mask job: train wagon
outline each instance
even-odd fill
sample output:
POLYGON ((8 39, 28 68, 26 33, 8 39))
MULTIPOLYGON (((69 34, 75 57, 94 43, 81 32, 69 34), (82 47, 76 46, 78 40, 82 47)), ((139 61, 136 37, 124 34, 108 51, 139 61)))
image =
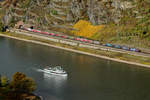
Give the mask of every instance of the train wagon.
POLYGON ((121 49, 121 46, 119 45, 113 45, 114 48, 121 49))
POLYGON ((82 39, 83 42, 87 42, 89 40, 85 38, 82 39))
POLYGON ((54 33, 49 33, 49 35, 54 36, 56 34, 54 33))
POLYGON ((73 40, 76 39, 72 36, 68 36, 68 38, 73 40))
POLYGON ((98 41, 93 41, 93 43, 99 45, 101 43, 98 41))
POLYGON ((130 48, 130 51, 139 52, 140 52, 142 51, 136 48, 130 48))
POLYGON ((63 35, 61 34, 55 34, 56 37, 61 37, 63 35))
POLYGON ((37 30, 33 29, 31 29, 33 33, 34 32, 39 32, 37 30))
POLYGON ((80 38, 80 41, 85 42, 85 39, 84 38, 80 38))
POLYGON ((69 38, 68 37, 67 35, 62 35, 61 37, 65 39, 69 38))
POLYGON ((25 30, 30 31, 34 31, 30 28, 25 28, 25 30))
POLYGON ((50 33, 46 32, 41 32, 41 34, 45 34, 48 35, 50 33))
POLYGON ((36 30, 36 32, 41 33, 41 31, 40 30, 36 30))
POLYGON ((93 41, 91 40, 87 40, 88 43, 93 43, 93 41))
POLYGON ((78 36, 77 38, 74 39, 80 41, 81 40, 78 36))
POLYGON ((113 45, 109 43, 106 43, 105 46, 109 47, 113 47, 113 45))
POLYGON ((125 50, 129 51, 130 49, 130 48, 126 46, 122 46, 122 49, 125 50))

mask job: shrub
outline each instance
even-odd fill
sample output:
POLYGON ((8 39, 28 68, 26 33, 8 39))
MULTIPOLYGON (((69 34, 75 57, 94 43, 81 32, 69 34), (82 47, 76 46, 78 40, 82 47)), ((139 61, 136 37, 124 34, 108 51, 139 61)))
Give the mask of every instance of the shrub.
POLYGON ((104 28, 104 25, 99 25, 95 26, 90 23, 90 22, 82 20, 78 21, 74 26, 74 29, 77 29, 74 31, 72 31, 72 33, 78 36, 82 36, 90 38, 91 37, 100 30, 104 28))

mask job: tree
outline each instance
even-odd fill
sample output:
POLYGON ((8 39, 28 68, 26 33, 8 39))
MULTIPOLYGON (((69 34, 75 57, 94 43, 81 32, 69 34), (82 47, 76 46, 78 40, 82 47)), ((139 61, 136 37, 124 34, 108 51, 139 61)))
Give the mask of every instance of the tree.
POLYGON ((1 20, 0 21, 0 32, 2 32, 4 27, 4 26, 1 20))
POLYGON ((8 82, 9 80, 6 76, 2 76, 1 79, 1 85, 4 87, 8 85, 8 82))
POLYGON ((36 89, 36 85, 34 80, 33 79, 28 77, 24 74, 19 72, 16 72, 13 77, 13 79, 10 85, 13 91, 18 92, 25 92, 29 93, 34 91, 36 89))

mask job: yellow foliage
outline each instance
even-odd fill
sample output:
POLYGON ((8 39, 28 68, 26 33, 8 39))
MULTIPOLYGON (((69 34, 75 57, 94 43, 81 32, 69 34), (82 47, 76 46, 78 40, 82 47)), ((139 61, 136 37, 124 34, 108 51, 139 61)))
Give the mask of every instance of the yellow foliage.
POLYGON ((80 36, 89 37, 87 38, 91 37, 96 33, 102 29, 103 29, 104 25, 99 25, 95 26, 90 23, 90 22, 82 20, 78 21, 74 26, 74 29, 77 29, 71 32, 74 32, 72 33, 78 36, 80 36))

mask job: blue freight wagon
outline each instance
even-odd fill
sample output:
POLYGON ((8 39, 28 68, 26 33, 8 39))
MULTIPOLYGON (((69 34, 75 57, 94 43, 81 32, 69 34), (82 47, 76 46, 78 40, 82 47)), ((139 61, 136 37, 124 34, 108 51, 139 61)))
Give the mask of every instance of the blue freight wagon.
POLYGON ((106 43, 105 46, 112 47, 113 47, 113 45, 109 43, 106 43))
POLYGON ((119 45, 113 45, 114 48, 121 49, 121 46, 119 45))

